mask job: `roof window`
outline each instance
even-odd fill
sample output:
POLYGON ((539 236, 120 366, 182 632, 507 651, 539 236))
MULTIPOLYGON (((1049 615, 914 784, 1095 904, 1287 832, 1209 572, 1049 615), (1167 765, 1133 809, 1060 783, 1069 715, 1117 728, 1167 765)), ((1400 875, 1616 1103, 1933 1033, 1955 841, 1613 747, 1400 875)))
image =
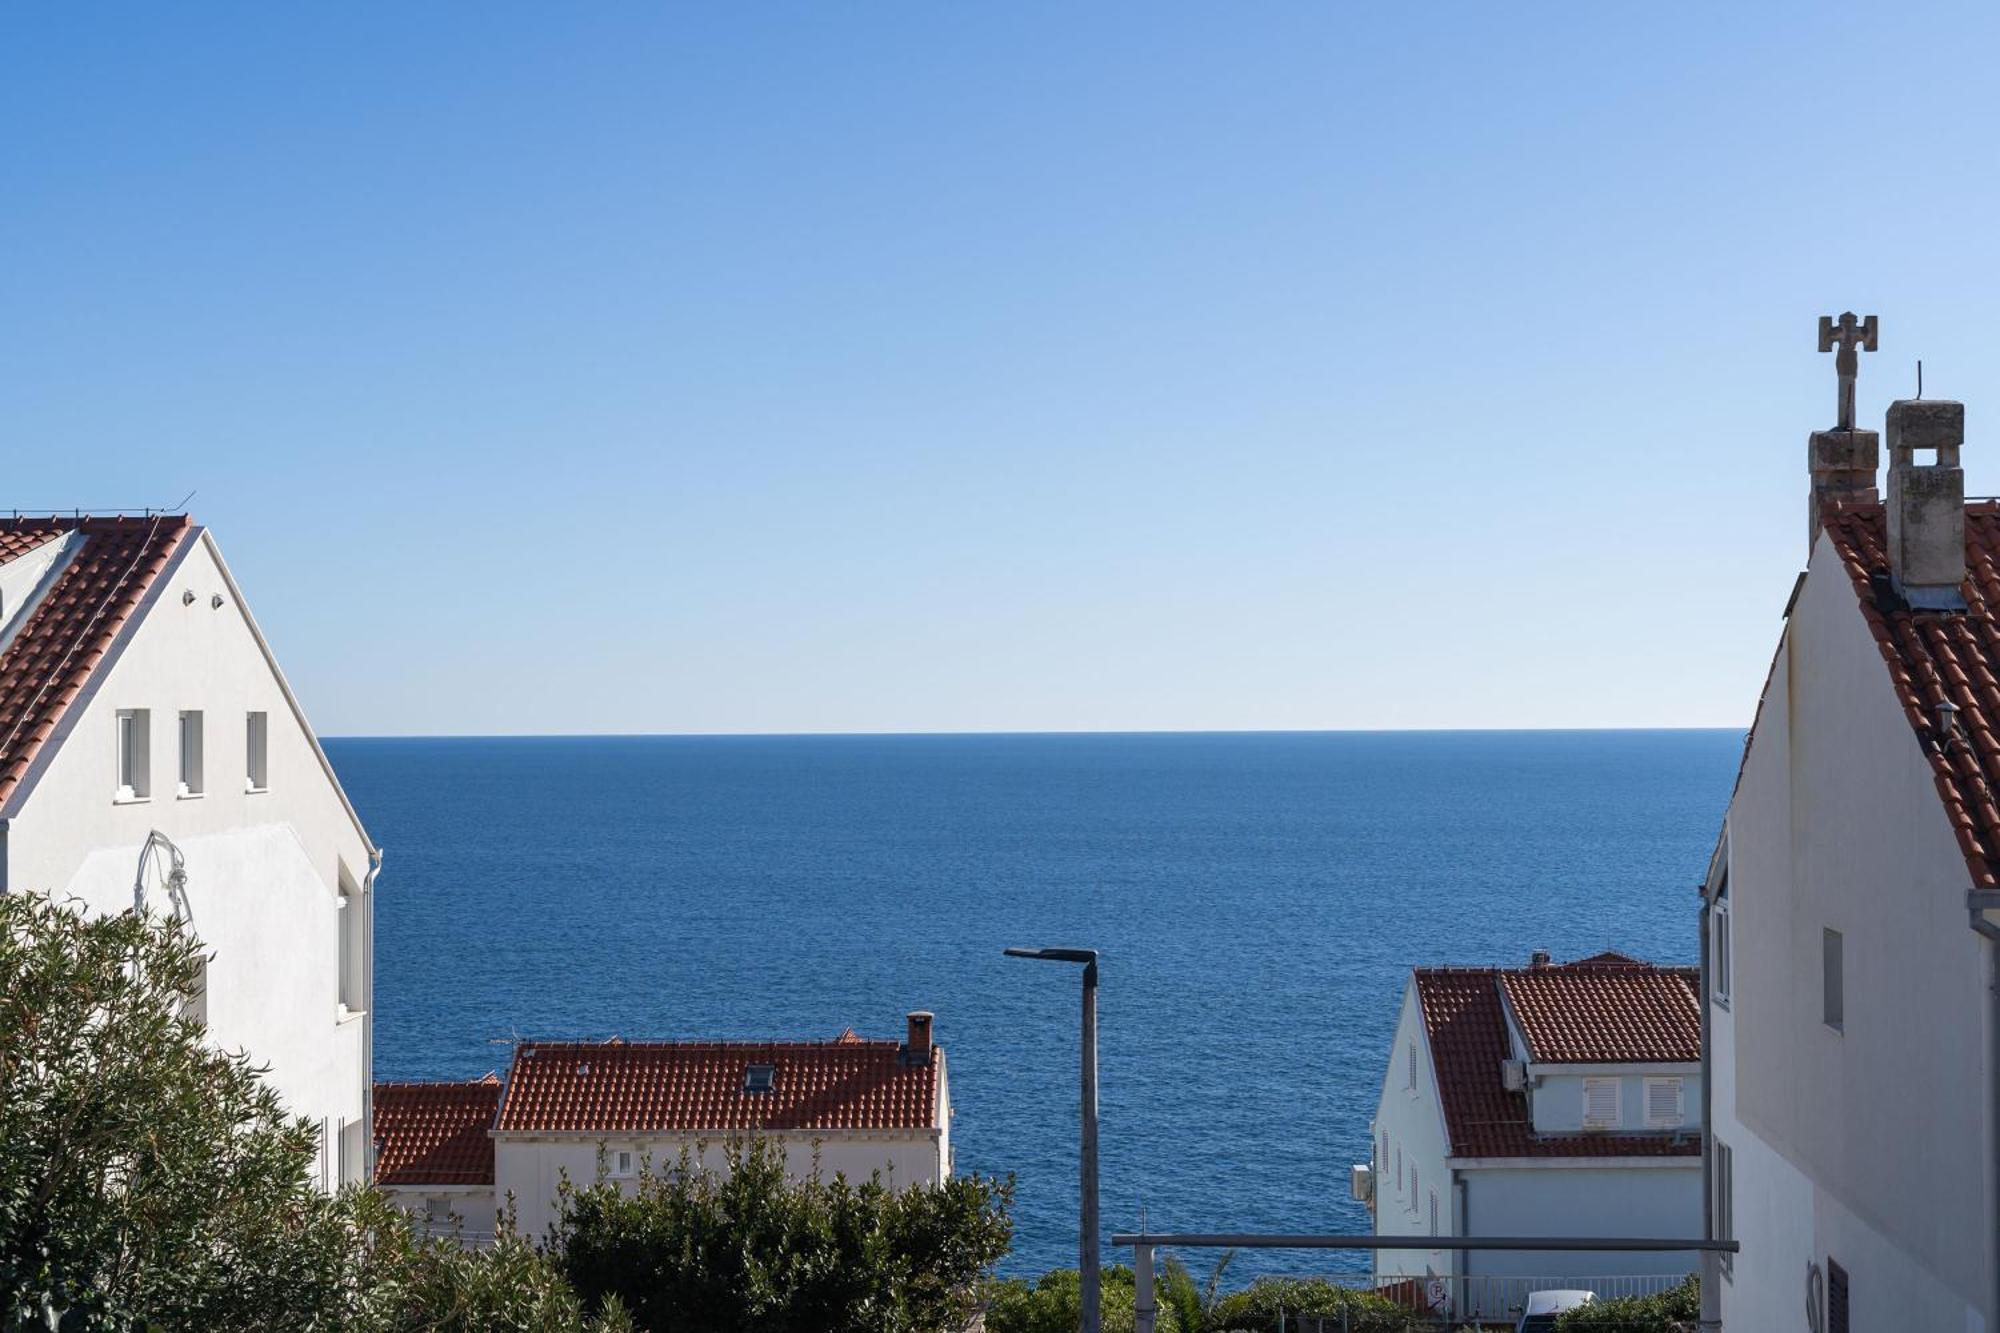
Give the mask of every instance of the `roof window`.
POLYGON ((773 1065, 751 1065, 746 1068, 743 1091, 747 1094, 769 1093, 773 1090, 775 1069, 773 1065))

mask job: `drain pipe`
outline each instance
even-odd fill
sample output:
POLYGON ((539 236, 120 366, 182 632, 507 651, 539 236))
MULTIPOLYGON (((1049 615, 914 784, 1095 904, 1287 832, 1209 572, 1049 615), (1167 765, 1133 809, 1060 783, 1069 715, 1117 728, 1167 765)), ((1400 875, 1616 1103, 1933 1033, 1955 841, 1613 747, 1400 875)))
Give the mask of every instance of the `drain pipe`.
POLYGON ((1989 1220, 1989 1233, 1994 1236, 1994 1252, 1991 1257, 1991 1306, 1987 1316, 1989 1328, 2000 1315, 2000 926, 1985 917, 1986 910, 2000 910, 2000 890, 1974 889, 1966 894, 1970 927, 1988 942, 1987 955, 1989 979, 1988 1053, 1988 1078, 1991 1083, 1989 1125, 1993 1138, 1989 1142, 1989 1204, 1995 1211, 1995 1220, 1989 1220))
MULTIPOLYGON (((1708 1240, 1715 1240, 1712 1048, 1713 1041, 1711 956, 1713 899, 1707 881, 1700 886, 1701 902, 1699 917, 1699 973, 1701 1025, 1700 1037, 1702 1182, 1703 1236, 1708 1240)), ((1710 1249, 1700 1254, 1700 1328, 1705 1333, 1721 1330, 1720 1297, 1721 1257, 1710 1249)))
POLYGON ((368 1185, 375 1185, 375 1110, 373 1098, 374 1042, 376 1015, 374 956, 375 888, 384 858, 382 848, 370 846, 369 863, 362 886, 362 906, 367 915, 364 937, 364 966, 367 983, 363 1062, 364 1093, 363 1141, 365 1155, 363 1178, 368 1185))

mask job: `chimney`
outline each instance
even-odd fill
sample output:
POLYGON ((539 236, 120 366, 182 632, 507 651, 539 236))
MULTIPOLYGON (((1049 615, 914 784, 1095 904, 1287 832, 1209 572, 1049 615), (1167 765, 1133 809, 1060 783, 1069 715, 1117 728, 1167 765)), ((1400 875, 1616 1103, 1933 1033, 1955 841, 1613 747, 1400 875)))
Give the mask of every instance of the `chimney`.
POLYGON ((1964 404, 1946 400, 1896 400, 1888 409, 1886 430, 1890 459, 1887 488, 1888 535, 1890 570, 1895 587, 1914 609, 1964 610, 1960 586, 1966 575, 1964 510, 1965 482, 1958 454, 1964 438, 1964 404), (1934 453, 1935 462, 1920 465, 1913 456, 1919 451, 1934 453))
POLYGON ((1552 955, 1548 950, 1537 950, 1531 952, 1530 965, 1531 969, 1542 969, 1550 967, 1552 963, 1552 955))
POLYGON ((1873 430, 1838 428, 1810 433, 1808 450, 1811 487, 1809 498, 1809 554, 1819 535, 1821 508, 1828 501, 1873 504, 1879 499, 1875 476, 1879 465, 1879 434, 1873 430))
POLYGON ((907 1035, 904 1051, 906 1062, 917 1066, 929 1065, 932 1055, 932 1029, 935 1015, 928 1011, 912 1011, 907 1014, 907 1035))

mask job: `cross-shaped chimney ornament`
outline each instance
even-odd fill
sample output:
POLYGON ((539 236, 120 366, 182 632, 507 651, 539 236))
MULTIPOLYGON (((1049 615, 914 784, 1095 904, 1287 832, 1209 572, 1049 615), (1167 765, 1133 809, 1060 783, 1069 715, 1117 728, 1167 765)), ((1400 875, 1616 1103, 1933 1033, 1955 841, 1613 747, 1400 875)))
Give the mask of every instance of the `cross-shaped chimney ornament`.
POLYGON ((1818 327, 1818 350, 1823 353, 1837 348, 1836 365, 1838 380, 1838 415, 1837 430, 1850 431, 1854 429, 1855 413, 1855 389, 1858 372, 1857 347, 1872 352, 1877 350, 1877 316, 1871 315, 1859 320, 1852 312, 1844 312, 1836 319, 1821 315, 1818 327))

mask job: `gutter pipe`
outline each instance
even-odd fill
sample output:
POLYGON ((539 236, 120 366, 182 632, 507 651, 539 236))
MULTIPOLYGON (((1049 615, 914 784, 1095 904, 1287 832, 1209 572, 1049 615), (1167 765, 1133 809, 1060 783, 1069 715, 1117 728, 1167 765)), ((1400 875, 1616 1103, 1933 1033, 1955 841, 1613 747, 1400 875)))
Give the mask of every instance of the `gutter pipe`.
POLYGON ((369 864, 362 887, 363 908, 367 915, 364 943, 364 963, 367 981, 366 1010, 364 1020, 364 1150, 366 1154, 364 1180, 370 1185, 375 1184, 375 1121, 373 1095, 373 1067, 375 1024, 374 969, 375 884, 383 863, 383 849, 370 845, 369 864))

